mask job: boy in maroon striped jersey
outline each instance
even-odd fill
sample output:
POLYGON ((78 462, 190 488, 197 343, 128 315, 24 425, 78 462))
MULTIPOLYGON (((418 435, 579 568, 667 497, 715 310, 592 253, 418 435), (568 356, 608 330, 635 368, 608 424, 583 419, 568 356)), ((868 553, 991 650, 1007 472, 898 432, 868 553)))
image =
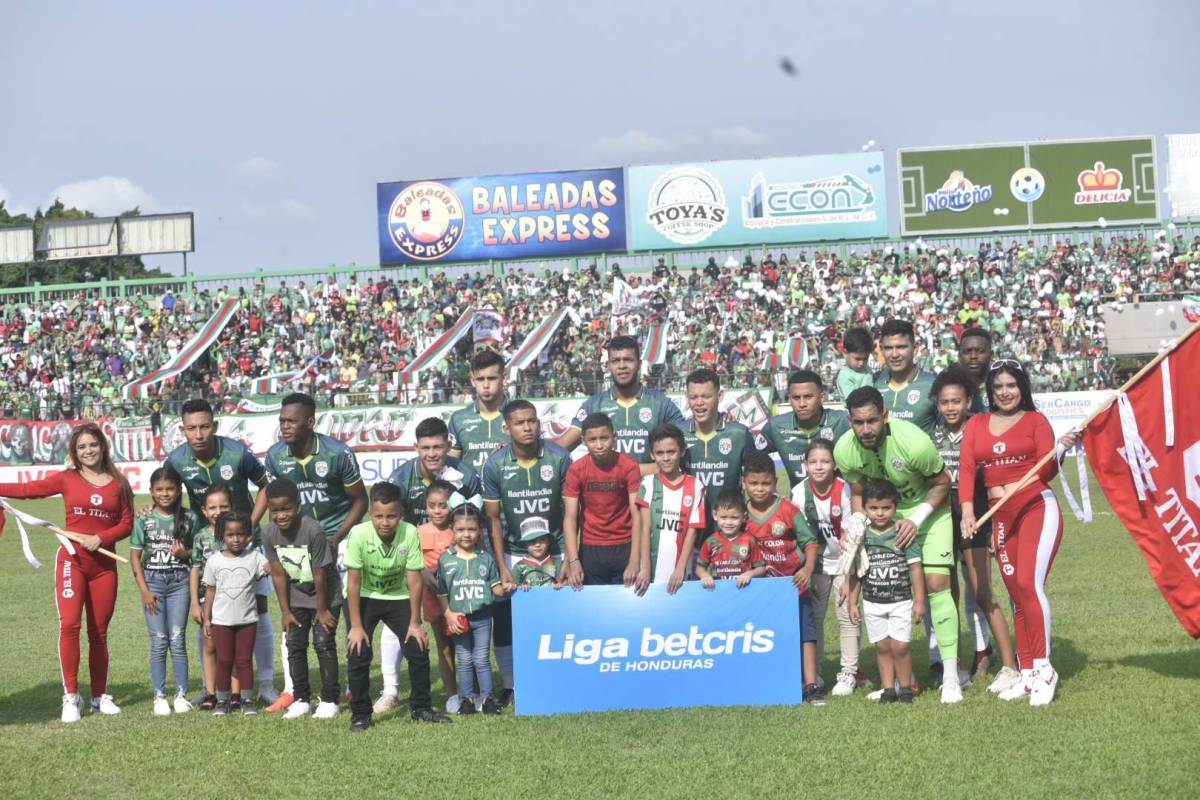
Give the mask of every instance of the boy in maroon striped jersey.
POLYGON ((705 588, 711 590, 715 588, 715 579, 735 578, 739 589, 748 585, 753 577, 762 577, 766 572, 766 564, 755 538, 745 530, 746 516, 746 506, 740 492, 733 488, 725 488, 718 496, 712 512, 718 529, 704 541, 696 562, 695 573, 705 588))

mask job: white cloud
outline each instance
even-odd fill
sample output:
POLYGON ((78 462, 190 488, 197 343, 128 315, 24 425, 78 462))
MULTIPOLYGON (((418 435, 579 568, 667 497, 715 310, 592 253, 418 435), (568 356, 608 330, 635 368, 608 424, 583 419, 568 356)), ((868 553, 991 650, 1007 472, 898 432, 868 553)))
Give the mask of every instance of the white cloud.
POLYGON ((60 185, 51 194, 47 205, 52 204, 57 197, 66 206, 90 211, 98 216, 114 216, 137 207, 144 212, 156 210, 159 205, 157 200, 143 188, 124 177, 106 176, 102 177, 60 185))
POLYGON ((260 186, 274 183, 286 177, 287 171, 283 166, 269 158, 261 156, 254 156, 245 159, 234 165, 231 170, 234 180, 242 185, 253 186, 260 186))
POLYGON ((237 207, 236 213, 248 221, 260 224, 277 225, 298 225, 316 222, 318 218, 317 212, 307 204, 293 198, 286 198, 268 203, 244 203, 237 207))
POLYGON ((587 147, 595 157, 618 163, 636 163, 651 160, 702 160, 765 155, 772 145, 771 138, 741 125, 723 128, 715 128, 699 133, 678 133, 661 136, 638 129, 632 129, 618 136, 598 138, 587 147))

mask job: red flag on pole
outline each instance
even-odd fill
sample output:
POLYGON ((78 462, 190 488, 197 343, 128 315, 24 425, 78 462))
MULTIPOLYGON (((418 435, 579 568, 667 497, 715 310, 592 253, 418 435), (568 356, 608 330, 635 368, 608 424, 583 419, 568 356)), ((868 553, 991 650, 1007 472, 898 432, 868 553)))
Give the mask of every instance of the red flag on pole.
POLYGON ((1200 336, 1189 336, 1166 358, 1085 428, 1084 441, 1090 464, 1113 509, 1137 543, 1161 592, 1190 635, 1200 639, 1200 488, 1200 404, 1193 401, 1200 382, 1200 336))

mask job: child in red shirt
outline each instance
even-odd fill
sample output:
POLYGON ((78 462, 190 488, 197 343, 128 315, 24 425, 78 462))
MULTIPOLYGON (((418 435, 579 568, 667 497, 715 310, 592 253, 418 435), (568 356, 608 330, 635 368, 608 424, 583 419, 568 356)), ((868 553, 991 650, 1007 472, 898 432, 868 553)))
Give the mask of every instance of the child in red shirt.
POLYGON ((572 588, 578 589, 585 585, 618 585, 633 586, 639 595, 644 594, 649 583, 649 538, 640 534, 643 526, 634 524, 643 512, 637 504, 641 475, 639 464, 627 455, 616 452, 614 429, 608 415, 596 412, 584 419, 580 429, 589 456, 571 464, 564 483, 564 543, 567 555, 566 574, 572 588), (582 511, 582 542, 579 536, 582 511))
POLYGON ((725 488, 718 496, 714 504, 713 514, 717 529, 702 545, 696 564, 695 573, 705 588, 711 590, 715 588, 715 579, 735 578, 738 588, 748 585, 753 577, 760 577, 766 574, 767 566, 757 540, 746 529, 747 509, 739 490, 732 488, 725 488))

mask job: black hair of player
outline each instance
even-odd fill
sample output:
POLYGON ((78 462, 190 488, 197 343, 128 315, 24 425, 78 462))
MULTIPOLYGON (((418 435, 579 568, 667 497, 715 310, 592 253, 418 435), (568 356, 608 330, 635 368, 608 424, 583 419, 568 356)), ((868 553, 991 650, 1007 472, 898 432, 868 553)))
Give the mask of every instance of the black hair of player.
POLYGON ((975 383, 964 367, 957 363, 949 365, 937 375, 930 388, 930 397, 936 401, 943 389, 949 386, 961 386, 969 403, 975 391, 975 383))
POLYGON ((666 423, 659 426, 652 430, 649 436, 649 440, 651 451, 656 443, 668 439, 673 440, 678 445, 681 455, 686 454, 687 449, 685 436, 681 430, 675 425, 671 423, 666 423))
POLYGON ((871 386, 863 386, 852 391, 847 397, 845 403, 847 411, 851 412, 855 409, 871 405, 875 407, 878 411, 882 412, 885 406, 883 397, 879 390, 871 386))
POLYGON ((525 399, 518 399, 509 401, 502 409, 502 415, 506 421, 519 411, 531 411, 537 416, 537 410, 533 403, 525 399))
POLYGON ((494 367, 498 367, 503 375, 504 361, 503 357, 498 353, 490 349, 483 349, 474 354, 470 360, 470 372, 476 373, 484 369, 494 367))
POLYGON ((752 474, 768 474, 775 478, 776 474, 776 469, 774 461, 767 453, 757 450, 748 454, 744 460, 743 465, 743 475, 748 476, 752 474))
POLYGON ((205 413, 212 417, 215 415, 212 407, 205 399, 195 398, 186 401, 181 407, 180 414, 181 419, 191 414, 200 413, 205 413))
POLYGON ((713 510, 718 511, 724 509, 732 509, 737 510, 744 515, 748 512, 746 502, 740 490, 732 487, 726 487, 720 491, 713 505, 713 510))
POLYGON ((426 498, 435 493, 444 494, 447 500, 459 490, 453 484, 448 481, 441 479, 436 479, 430 483, 426 490, 426 498))
POLYGON ((449 432, 445 422, 439 417, 428 417, 420 422, 416 427, 414 439, 419 440, 423 438, 442 438, 448 441, 449 437, 449 432))
POLYGON ((589 430, 599 428, 607 428, 611 433, 615 430, 612 422, 608 415, 601 412, 593 412, 584 419, 581 424, 581 433, 585 434, 589 430))
POLYGON ((216 521, 214 532, 216 539, 223 541, 225 537, 229 524, 241 523, 245 536, 250 536, 252 531, 252 527, 250 515, 244 511, 234 510, 221 513, 218 517, 216 521))
POLYGON ((909 321, 894 318, 886 320, 880 329, 879 337, 881 340, 888 337, 900 335, 905 336, 914 344, 916 340, 913 324, 909 321))
POLYGON ((982 327, 974 326, 964 330, 960 336, 958 342, 958 349, 961 350, 965 341, 970 338, 981 338, 987 341, 989 350, 991 349, 993 342, 992 336, 990 332, 982 327))
POLYGON ((864 484, 862 495, 863 501, 876 500, 891 500, 894 504, 898 504, 899 498, 899 493, 896 487, 890 481, 879 479, 869 479, 864 484))
POLYGON ((1017 385, 1021 397, 1018 409, 1024 411, 1037 411, 1028 375, 1024 368, 1016 361, 1012 359, 1005 359, 998 362, 989 369, 985 382, 989 406, 989 410, 993 412, 997 410, 993 387, 995 379, 998 375, 1007 374, 1013 377, 1017 385))
POLYGON ((610 356, 614 353, 620 351, 632 350, 635 354, 635 358, 640 360, 641 356, 641 346, 638 340, 631 336, 621 335, 612 338, 606 346, 606 350, 610 356))
POLYGON ((209 486, 205 491, 204 496, 204 502, 206 505, 209 497, 224 494, 228 500, 232 503, 233 496, 233 492, 230 486, 222 482, 218 482, 209 486))
POLYGON ((810 442, 805 452, 805 460, 807 461, 809 455, 815 450, 826 450, 832 459, 833 456, 835 444, 832 440, 825 438, 816 438, 810 442))
POLYGON ((789 392, 792 385, 814 384, 819 391, 824 391, 824 384, 819 374, 812 370, 806 369, 797 369, 789 373, 788 378, 788 386, 789 392))
POLYGON ((858 327, 847 330, 843 338, 843 348, 845 352, 856 354, 868 354, 873 350, 874 342, 869 330, 865 328, 858 327))
POLYGON ((721 388, 721 382, 718 373, 709 368, 701 367, 690 372, 687 376, 685 385, 690 385, 713 384, 718 392, 721 388))
POLYGON ((452 511, 451 516, 451 526, 457 519, 473 519, 480 528, 482 528, 483 520, 481 512, 473 505, 469 503, 464 503, 452 511))
POLYGON ((307 394, 298 392, 292 393, 284 397, 281 406, 301 405, 304 408, 308 417, 316 417, 316 403, 313 397, 307 394))
POLYGON ((278 478, 267 484, 265 490, 268 501, 280 499, 286 499, 292 501, 294 504, 299 505, 300 497, 298 486, 291 480, 287 478, 278 478))
POLYGON ((383 505, 399 504, 403 507, 402 497, 400 488, 394 484, 387 482, 379 482, 374 485, 371 490, 369 496, 370 503, 379 503, 383 505))

